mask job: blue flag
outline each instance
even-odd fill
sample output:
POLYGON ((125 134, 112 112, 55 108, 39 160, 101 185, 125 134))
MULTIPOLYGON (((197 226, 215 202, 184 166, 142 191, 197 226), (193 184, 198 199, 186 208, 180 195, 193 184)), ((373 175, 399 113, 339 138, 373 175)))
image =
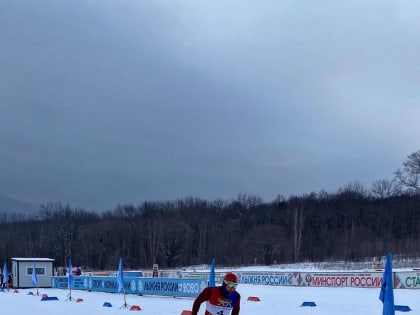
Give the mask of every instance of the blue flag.
POLYGON ((212 258, 210 270, 209 281, 209 285, 210 287, 214 287, 216 286, 215 283, 215 260, 216 259, 212 258))
POLYGON ((68 286, 69 288, 73 286, 74 284, 74 277, 72 271, 72 265, 71 260, 69 260, 68 273, 68 286))
POLYGON ((389 251, 387 258, 384 272, 382 280, 382 284, 380 293, 379 298, 383 303, 383 310, 382 315, 395 315, 395 310, 393 290, 393 284, 392 261, 392 255, 389 251))
POLYGON ((37 285, 37 281, 36 268, 35 262, 33 263, 32 276, 32 283, 35 287, 37 285))
POLYGON ((123 266, 123 262, 122 257, 120 257, 118 273, 118 293, 120 293, 124 288, 124 281, 123 266))
POLYGON ((3 269, 3 282, 4 284, 8 283, 8 278, 9 278, 7 266, 7 262, 5 261, 3 269))

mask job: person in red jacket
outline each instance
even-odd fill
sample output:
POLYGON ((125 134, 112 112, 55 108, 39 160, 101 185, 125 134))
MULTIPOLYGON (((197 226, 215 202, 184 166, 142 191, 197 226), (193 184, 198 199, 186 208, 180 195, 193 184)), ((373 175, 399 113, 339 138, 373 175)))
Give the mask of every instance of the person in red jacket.
POLYGON ((215 287, 208 287, 203 290, 197 297, 194 301, 192 309, 192 315, 197 315, 200 309, 200 305, 204 302, 206 302, 206 306, 205 315, 238 315, 240 310, 240 294, 236 290, 238 283, 238 279, 235 274, 230 272, 225 275, 224 280, 221 286, 215 287))

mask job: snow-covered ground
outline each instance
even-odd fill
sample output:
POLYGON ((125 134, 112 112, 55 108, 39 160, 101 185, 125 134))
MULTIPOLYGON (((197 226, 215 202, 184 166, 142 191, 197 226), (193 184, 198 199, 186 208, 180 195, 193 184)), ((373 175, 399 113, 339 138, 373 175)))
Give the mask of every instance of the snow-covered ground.
MULTIPOLYGON (((282 314, 293 315, 298 314, 329 315, 382 314, 382 304, 378 297, 380 289, 300 287, 276 287, 249 285, 244 284, 237 287, 242 296, 241 315, 252 314, 282 314), (304 301, 315 302, 317 306, 313 307, 301 306, 304 301), (260 302, 246 300, 251 296, 258 297, 260 302)), ((83 301, 66 301, 69 291, 58 289, 39 289, 39 294, 46 294, 50 297, 56 296, 59 300, 49 301, 41 301, 41 296, 29 295, 29 292, 36 293, 36 289, 18 289, 18 293, 14 293, 14 289, 7 292, 0 292, 0 306, 2 314, 27 315, 42 315, 51 314, 72 315, 121 314, 132 312, 128 309, 119 309, 124 303, 124 294, 118 294, 72 290, 72 297, 83 301), (112 307, 103 307, 105 302, 111 303, 112 307)), ((190 310, 193 302, 193 298, 184 298, 126 295, 126 304, 140 306, 142 315, 180 315, 183 310, 190 310)), ((395 304, 409 306, 415 315, 420 312, 419 290, 394 290, 395 304)), ((204 303, 199 311, 203 315, 204 303)))
MULTIPOLYGON (((373 258, 370 260, 359 262, 340 261, 328 262, 304 262, 292 264, 282 264, 266 266, 254 265, 243 267, 231 267, 227 268, 223 267, 221 268, 217 267, 217 260, 216 263, 216 271, 222 272, 226 270, 258 271, 277 271, 281 272, 300 271, 312 272, 317 271, 371 271, 382 270, 385 262, 384 258, 373 258)), ((411 271, 414 269, 420 269, 420 259, 416 258, 398 258, 398 261, 394 255, 393 266, 393 271, 411 271)), ((188 270, 202 271, 209 270, 210 266, 208 265, 201 265, 197 266, 193 266, 183 269, 188 270)))
MULTIPOLYGON (((382 303, 379 299, 380 288, 342 288, 274 286, 243 284, 239 284, 238 290, 242 297, 241 310, 240 315, 254 314, 321 315, 329 315, 382 314, 382 303), (303 302, 314 302, 316 307, 301 306, 303 302), (257 297, 261 300, 257 302, 248 300, 249 297, 257 297)), ((39 289, 40 296, 36 295, 36 289, 12 289, 8 291, 0 292, 0 309, 3 314, 26 315, 41 315, 52 314, 71 315, 120 314, 134 312, 129 309, 120 308, 124 303, 124 295, 120 294, 72 290, 71 294, 74 300, 68 301, 69 290, 55 289, 39 289), (59 300, 41 301, 42 293, 59 300), (112 307, 103 306, 107 301, 112 307)), ((131 306, 139 306, 142 315, 181 315, 183 310, 190 310, 193 302, 193 298, 182 298, 132 295, 126 294, 126 302, 131 306)), ((354 265, 344 263, 314 263, 291 265, 263 266, 253 266, 237 268, 216 268, 216 272, 235 270, 266 271, 311 271, 352 270, 371 270, 376 267, 371 263, 354 265)), ((395 304, 409 306, 414 314, 420 314, 419 290, 399 289, 394 291, 395 304)), ((209 271, 208 265, 184 268, 190 270, 209 271)), ((204 313, 204 303, 200 310, 200 314, 204 313)))

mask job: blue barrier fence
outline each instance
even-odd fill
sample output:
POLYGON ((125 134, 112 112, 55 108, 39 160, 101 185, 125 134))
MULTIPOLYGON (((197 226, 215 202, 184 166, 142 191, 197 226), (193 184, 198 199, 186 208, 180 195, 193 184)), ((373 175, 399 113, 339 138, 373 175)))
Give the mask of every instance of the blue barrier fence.
MULTIPOLYGON (((124 278, 124 286, 127 294, 161 295, 180 297, 195 297, 207 286, 207 282, 202 279, 185 279, 163 278, 132 278, 124 278)), ((102 277, 78 276, 74 278, 74 285, 71 289, 82 290, 86 290, 117 293, 118 286, 117 277, 102 277)), ((56 276, 51 278, 51 288, 68 289, 68 277, 56 276)))

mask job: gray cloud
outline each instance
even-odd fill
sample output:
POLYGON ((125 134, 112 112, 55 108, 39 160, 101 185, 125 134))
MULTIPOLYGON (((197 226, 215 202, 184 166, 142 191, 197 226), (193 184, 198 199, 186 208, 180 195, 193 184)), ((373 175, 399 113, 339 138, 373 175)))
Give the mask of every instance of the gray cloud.
POLYGON ((175 199, 190 195, 205 198, 234 198, 241 192, 259 195, 268 201, 280 194, 285 196, 322 190, 333 191, 352 181, 359 181, 368 187, 376 179, 390 178, 409 153, 418 150, 419 119, 420 114, 418 84, 420 77, 418 4, 413 1, 336 2, 254 1, 169 2, 165 1, 2 1, 0 13, 0 145, 0 193, 14 198, 37 203, 57 201, 92 209, 112 208, 118 203, 137 203, 147 200, 175 199))

